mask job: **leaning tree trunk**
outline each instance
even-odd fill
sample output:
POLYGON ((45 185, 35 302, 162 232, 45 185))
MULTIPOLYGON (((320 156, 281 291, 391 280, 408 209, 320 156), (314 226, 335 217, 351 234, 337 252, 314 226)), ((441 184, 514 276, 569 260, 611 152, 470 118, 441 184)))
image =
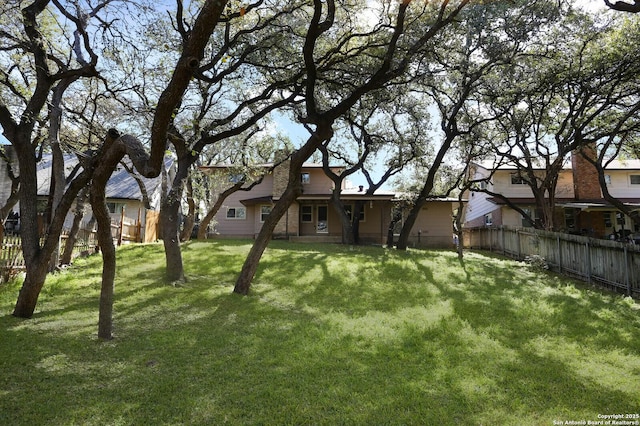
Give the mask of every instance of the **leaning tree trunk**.
POLYGON ((36 163, 34 150, 27 140, 14 144, 19 159, 20 173, 20 210, 22 250, 26 268, 26 276, 18 296, 13 315, 22 318, 30 318, 33 314, 48 272, 48 266, 51 255, 57 248, 59 237, 67 211, 81 188, 85 187, 90 177, 90 171, 85 170, 73 180, 64 194, 49 226, 44 245, 40 246, 40 239, 36 206, 37 196, 36 163))
POLYGON ((275 228, 290 206, 302 192, 302 187, 300 176, 303 164, 320 145, 323 141, 328 140, 333 136, 333 130, 330 123, 319 126, 303 146, 290 156, 289 177, 287 186, 265 221, 243 265, 234 287, 234 292, 240 294, 247 295, 250 289, 251 283, 257 271, 259 262, 271 239, 275 228))
POLYGON ((219 194, 213 206, 201 220, 197 235, 197 240, 203 240, 207 238, 207 230, 211 222, 224 203, 228 196, 237 191, 243 186, 244 182, 237 182, 231 187, 219 194))
POLYGON ((247 295, 250 289, 251 282, 257 271, 259 262, 271 239, 273 232, 279 221, 284 215, 290 206, 301 193, 301 188, 294 188, 289 186, 274 206, 271 212, 267 217, 244 263, 240 274, 237 280, 233 291, 243 295, 247 295))

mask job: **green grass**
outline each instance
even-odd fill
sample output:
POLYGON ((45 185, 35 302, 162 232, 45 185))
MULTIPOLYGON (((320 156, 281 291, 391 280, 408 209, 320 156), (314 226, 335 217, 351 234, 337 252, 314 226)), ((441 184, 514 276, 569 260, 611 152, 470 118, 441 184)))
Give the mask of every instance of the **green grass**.
POLYGON ((48 279, 33 318, 25 321, 10 316, 20 283, 10 283, 0 288, 0 425, 24 425, 291 424, 551 425, 555 421, 598 420, 598 414, 640 413, 640 306, 629 298, 597 291, 549 273, 532 271, 521 263, 477 253, 468 253, 462 266, 453 252, 412 250, 405 253, 371 247, 315 246, 274 242, 266 252, 248 298, 232 294, 233 282, 250 247, 248 241, 190 242, 183 251, 189 283, 177 288, 162 283, 164 257, 161 245, 130 246, 119 250, 113 341, 101 342, 96 338, 100 279, 100 257, 79 260, 73 268, 48 279))

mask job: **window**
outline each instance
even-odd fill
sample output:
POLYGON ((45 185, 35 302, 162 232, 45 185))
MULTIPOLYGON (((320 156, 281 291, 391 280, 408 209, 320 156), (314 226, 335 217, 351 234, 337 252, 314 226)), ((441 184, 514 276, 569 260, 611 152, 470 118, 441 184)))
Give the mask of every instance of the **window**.
POLYGON ((484 216, 485 221, 485 225, 488 226, 492 225, 493 223, 492 217, 492 213, 489 213, 484 216))
POLYGON ((630 175, 630 183, 633 185, 640 185, 640 175, 630 175))
MULTIPOLYGON (((354 220, 353 219, 352 213, 354 209, 354 205, 345 205, 345 211, 347 214, 350 220, 354 220)), ((365 206, 363 205, 360 210, 359 215, 359 221, 361 222, 365 221, 365 206)))
POLYGON ((532 221, 527 218, 527 217, 531 218, 533 221, 534 217, 532 217, 531 209, 527 208, 522 209, 526 214, 527 216, 523 215, 521 218, 521 223, 522 227, 533 227, 533 225, 532 221))
POLYGON ((479 184, 479 189, 482 190, 486 190, 487 188, 487 182, 485 181, 480 181, 479 184))
POLYGON ((305 205, 301 206, 301 221, 304 223, 311 223, 313 220, 313 206, 311 205, 305 205))
POLYGON ((111 202, 107 202, 107 207, 110 213, 113 214, 121 214, 124 205, 121 203, 111 202))
POLYGON ((612 212, 605 212, 603 213, 604 219, 604 224, 605 228, 611 228, 613 225, 612 216, 612 212))
POLYGON ((271 213, 272 207, 271 205, 263 205, 261 206, 260 217, 260 221, 263 222, 266 220, 267 216, 271 213))
POLYGON ((511 173, 511 184, 516 185, 527 185, 528 183, 525 178, 518 173, 511 173))
POLYGON ((310 182, 310 173, 306 172, 301 174, 301 183, 304 184, 309 184, 310 182))
POLYGON ((605 174, 604 177, 605 182, 607 185, 611 184, 611 175, 607 174, 605 174))
POLYGON ((565 225, 566 229, 571 230, 575 229, 576 217, 576 209, 569 208, 565 208, 565 225))
POLYGON ((229 207, 227 210, 227 216, 226 214, 227 219, 245 219, 246 217, 246 208, 244 207, 229 207))

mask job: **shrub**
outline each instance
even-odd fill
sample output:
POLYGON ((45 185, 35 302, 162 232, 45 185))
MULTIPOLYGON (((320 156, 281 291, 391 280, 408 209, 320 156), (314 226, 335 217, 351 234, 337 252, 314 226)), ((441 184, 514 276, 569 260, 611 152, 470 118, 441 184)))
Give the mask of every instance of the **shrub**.
POLYGON ((530 255, 526 257, 525 256, 524 262, 528 264, 532 269, 537 270, 543 270, 541 269, 548 270, 549 266, 546 260, 543 256, 537 255, 530 255))

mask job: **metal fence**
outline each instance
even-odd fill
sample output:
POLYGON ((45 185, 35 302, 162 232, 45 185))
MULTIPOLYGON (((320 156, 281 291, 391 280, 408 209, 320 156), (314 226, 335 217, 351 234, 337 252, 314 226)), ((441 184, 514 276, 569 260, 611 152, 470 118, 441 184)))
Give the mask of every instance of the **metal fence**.
POLYGON ((636 297, 640 296, 640 246, 607 240, 595 239, 588 237, 538 230, 530 228, 513 228, 512 227, 486 227, 465 229, 463 233, 463 247, 473 249, 490 250, 520 260, 536 255, 544 258, 551 270, 630 295, 636 297))

